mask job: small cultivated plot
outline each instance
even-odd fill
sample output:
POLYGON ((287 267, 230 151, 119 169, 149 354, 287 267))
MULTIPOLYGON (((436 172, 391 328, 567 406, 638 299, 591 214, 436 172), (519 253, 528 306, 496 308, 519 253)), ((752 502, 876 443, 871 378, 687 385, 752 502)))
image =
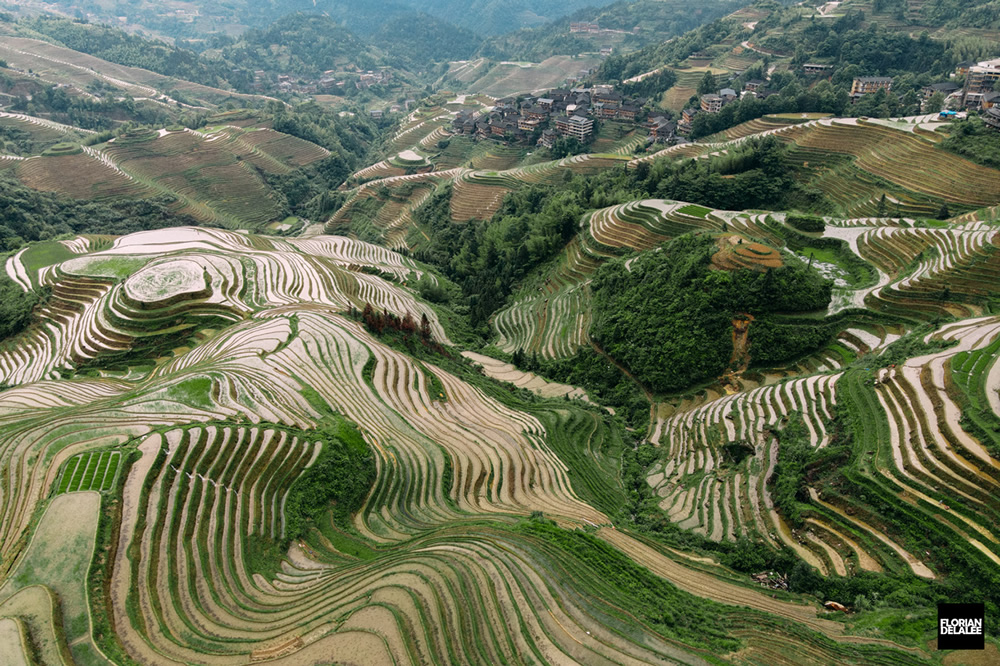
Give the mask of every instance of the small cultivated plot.
POLYGON ((290 216, 281 221, 276 221, 269 224, 266 228, 268 231, 279 232, 287 232, 292 230, 301 225, 302 221, 300 218, 294 216, 290 216))
POLYGON ((65 465, 57 489, 58 494, 81 491, 94 491, 105 492, 111 490, 114 486, 121 462, 121 450, 107 450, 95 452, 79 454, 70 458, 65 465))
POLYGON ((711 260, 714 267, 726 270, 736 270, 742 268, 761 270, 781 267, 784 263, 781 254, 775 249, 749 239, 737 234, 723 234, 718 237, 717 242, 719 249, 711 260))
POLYGON ((430 165, 426 158, 411 149, 407 149, 389 160, 392 165, 408 169, 425 167, 430 165))
POLYGON ((179 259, 165 262, 160 262, 142 269, 131 276, 124 283, 124 294, 127 298, 139 303, 142 308, 162 307, 176 301, 202 297, 208 295, 204 268, 194 261, 179 259))
POLYGON ((708 216, 712 211, 711 209, 693 204, 688 204, 678 209, 677 212, 681 214, 693 217, 704 218, 708 216))
POLYGON ((83 152, 83 148, 79 144, 67 143, 58 143, 45 150, 42 154, 44 156, 58 156, 79 154, 83 152))

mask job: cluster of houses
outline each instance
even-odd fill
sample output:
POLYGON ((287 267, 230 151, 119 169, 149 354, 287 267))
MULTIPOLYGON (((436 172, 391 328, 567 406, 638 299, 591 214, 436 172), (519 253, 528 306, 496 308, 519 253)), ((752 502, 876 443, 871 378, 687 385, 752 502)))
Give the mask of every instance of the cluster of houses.
MULTIPOLYGON (((939 92, 952 102, 952 107, 959 106, 966 109, 982 111, 987 124, 1000 130, 1000 93, 995 90, 1000 79, 1000 59, 975 63, 961 63, 955 75, 965 77, 964 87, 950 81, 928 85, 922 90, 924 101, 939 92)), ((701 95, 699 108, 684 109, 678 127, 681 132, 689 132, 693 119, 699 113, 718 113, 727 104, 748 95, 764 98, 777 92, 764 89, 766 82, 754 80, 746 83, 743 91, 739 93, 732 88, 723 88, 716 93, 701 95)), ((881 90, 891 91, 893 84, 892 77, 866 76, 853 78, 850 94, 852 105, 866 95, 876 93, 881 90)), ((833 70, 833 65, 807 63, 802 66, 805 74, 812 76, 829 76, 833 70)))
MULTIPOLYGON (((942 93, 951 107, 986 112, 1000 104, 1000 93, 995 90, 1000 79, 1000 58, 978 62, 965 62, 958 65, 952 78, 964 77, 964 85, 960 86, 953 81, 936 83, 925 87, 922 91, 925 101, 936 93, 942 93)), ((854 78, 850 94, 852 103, 866 95, 882 90, 891 91, 893 82, 892 78, 871 76, 854 78)), ((808 75, 829 76, 833 69, 833 65, 806 63, 802 70, 808 75)))
MULTIPOLYGON (((365 90, 374 85, 390 83, 393 79, 393 72, 387 68, 376 71, 364 71, 353 73, 348 78, 343 71, 331 70, 324 71, 318 80, 306 79, 285 74, 277 75, 277 88, 279 92, 311 94, 322 93, 347 86, 350 79, 358 90, 365 90)), ((255 70, 254 75, 254 87, 258 90, 272 90, 275 84, 266 70, 255 70)))
MULTIPOLYGON (((594 135, 595 120, 608 120, 636 124, 642 121, 643 108, 647 100, 640 98, 626 98, 609 85, 596 85, 590 88, 559 89, 551 90, 542 96, 516 99, 510 97, 498 100, 492 110, 485 114, 463 111, 453 121, 452 128, 455 133, 518 143, 535 142, 550 148, 558 137, 572 137, 585 144, 594 135)), ((663 118, 655 118, 646 124, 653 138, 672 136, 674 125, 663 118)))

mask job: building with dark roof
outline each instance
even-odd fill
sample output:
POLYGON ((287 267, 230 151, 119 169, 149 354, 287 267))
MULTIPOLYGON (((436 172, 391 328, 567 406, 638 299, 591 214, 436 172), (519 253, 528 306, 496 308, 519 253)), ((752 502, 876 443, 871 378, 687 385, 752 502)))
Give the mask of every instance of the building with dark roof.
POLYGON ((986 125, 997 131, 1000 131, 1000 106, 996 105, 988 109, 984 114, 984 120, 986 125))

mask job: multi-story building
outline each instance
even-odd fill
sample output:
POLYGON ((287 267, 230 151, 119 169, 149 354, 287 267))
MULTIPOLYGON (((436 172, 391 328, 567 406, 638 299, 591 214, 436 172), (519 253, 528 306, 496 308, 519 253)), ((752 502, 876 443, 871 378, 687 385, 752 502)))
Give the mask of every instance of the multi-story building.
POLYGON ((533 130, 541 125, 542 121, 536 118, 518 117, 517 124, 518 129, 527 132, 532 132, 533 130))
POLYGON ((887 91, 891 90, 893 79, 890 77, 857 77, 853 79, 850 96, 855 99, 863 95, 874 93, 883 89, 887 91))
POLYGON ((660 115, 650 120, 646 125, 649 132, 649 136, 655 141, 666 141, 673 137, 677 127, 678 126, 660 115))
POLYGON ((678 124, 677 129, 682 132, 687 133, 691 131, 693 121, 696 115, 701 112, 700 109, 685 108, 682 113, 680 122, 678 124))
POLYGON ((721 96, 714 94, 708 94, 701 96, 700 101, 701 110, 702 110, 708 113, 718 113, 722 108, 724 101, 721 96))
POLYGON ((568 118, 557 118, 555 122, 557 131, 563 135, 577 138, 580 142, 585 142, 593 132, 593 120, 581 116, 575 115, 568 118))
POLYGON ((967 107, 979 107, 982 103, 982 95, 992 92, 1000 79, 1000 58, 995 60, 983 61, 969 67, 966 77, 965 85, 963 89, 963 105, 967 107))

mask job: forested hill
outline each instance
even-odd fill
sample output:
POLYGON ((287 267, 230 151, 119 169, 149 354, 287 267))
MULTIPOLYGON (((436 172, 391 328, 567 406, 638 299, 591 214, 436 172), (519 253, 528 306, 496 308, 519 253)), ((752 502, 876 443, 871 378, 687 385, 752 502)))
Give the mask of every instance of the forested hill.
POLYGON ((589 7, 542 26, 522 29, 490 39, 484 44, 481 54, 490 57, 503 57, 530 60, 540 60, 554 53, 565 54, 593 51, 605 44, 612 45, 618 50, 632 50, 658 43, 686 32, 733 11, 744 4, 741 0, 710 0, 695 7, 680 0, 619 0, 612 4, 601 7, 589 7), (596 23, 604 33, 571 32, 570 27, 573 22, 596 23))
POLYGON ((345 65, 353 65, 362 70, 375 68, 383 63, 384 57, 382 51, 370 46, 328 17, 312 14, 293 14, 279 19, 266 28, 251 30, 221 49, 221 58, 234 65, 251 70, 280 71, 291 75, 316 77, 323 71, 345 65))
POLYGON ((847 77, 863 75, 946 74, 957 62, 991 57, 996 51, 996 33, 968 29, 998 29, 996 1, 968 0, 953 2, 941 0, 925 3, 919 11, 892 0, 844 0, 834 11, 822 15, 811 5, 785 6, 773 0, 758 0, 734 14, 708 23, 674 40, 649 45, 638 51, 607 58, 598 75, 606 79, 624 79, 665 66, 677 67, 694 54, 702 58, 716 59, 740 45, 752 45, 752 51, 775 60, 789 58, 794 66, 809 62, 831 64, 847 77))

